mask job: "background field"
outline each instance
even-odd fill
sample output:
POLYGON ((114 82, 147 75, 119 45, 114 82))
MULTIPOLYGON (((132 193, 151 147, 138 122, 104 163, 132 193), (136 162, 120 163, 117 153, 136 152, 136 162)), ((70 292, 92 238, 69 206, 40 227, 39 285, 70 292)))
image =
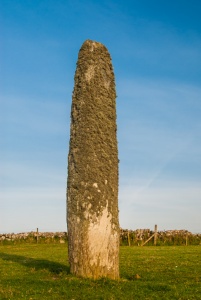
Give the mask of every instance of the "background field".
POLYGON ((75 299, 148 299, 201 299, 201 246, 185 246, 167 247, 163 246, 151 247, 120 247, 120 275, 121 277, 119 281, 112 281, 107 279, 93 280, 76 278, 69 273, 69 266, 67 262, 67 244, 24 244, 14 245, 0 245, 0 299, 75 299))

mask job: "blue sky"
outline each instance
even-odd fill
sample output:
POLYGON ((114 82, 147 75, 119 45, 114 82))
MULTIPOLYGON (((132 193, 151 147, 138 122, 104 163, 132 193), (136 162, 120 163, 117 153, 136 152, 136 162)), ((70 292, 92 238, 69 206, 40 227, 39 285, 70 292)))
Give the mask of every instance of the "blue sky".
POLYGON ((160 1, 114 0, 108 1, 54 0, 1 0, 0 5, 0 183, 0 232, 17 232, 34 230, 38 227, 40 231, 66 231, 66 198, 67 157, 69 140, 71 100, 74 76, 78 52, 86 38, 101 42, 107 47, 112 57, 116 80, 117 96, 117 116, 120 170, 119 193, 120 225, 124 228, 134 229, 141 228, 153 228, 157 223, 159 230, 176 229, 186 229, 193 232, 201 232, 201 68, 201 34, 200 1, 160 1))

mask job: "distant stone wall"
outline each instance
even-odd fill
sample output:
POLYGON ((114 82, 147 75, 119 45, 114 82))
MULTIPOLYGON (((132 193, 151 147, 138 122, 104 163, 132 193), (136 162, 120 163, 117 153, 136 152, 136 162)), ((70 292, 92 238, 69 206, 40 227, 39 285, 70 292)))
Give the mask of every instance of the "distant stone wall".
POLYGON ((67 242, 67 232, 35 232, 31 231, 33 232, 14 233, 7 233, 9 234, 3 233, 5 234, 0 234, 0 241, 23 241, 32 241, 36 240, 40 241, 41 240, 48 241, 55 240, 60 242, 61 243, 65 243, 66 240, 67 242))
MULTIPOLYGON (((10 233, 6 233, 0 234, 0 242, 5 242, 3 241, 12 242, 24 241, 31 242, 37 242, 37 238, 39 242, 54 242, 63 243, 67 242, 67 232, 35 232, 31 232, 17 233, 18 234, 10 233)), ((158 231, 157 236, 157 245, 182 245, 186 244, 186 242, 190 245, 201 245, 201 234, 193 234, 187 230, 169 230, 165 231, 158 231)), ((130 245, 133 246, 137 245, 140 246, 149 238, 154 234, 154 231, 147 229, 135 229, 137 230, 120 229, 120 245, 128 245, 128 239, 130 239, 130 245)), ((153 238, 148 243, 148 245, 153 245, 153 238)))
MULTIPOLYGON (((190 232, 187 230, 169 230, 165 231, 158 231, 157 234, 157 245, 183 245, 188 244, 197 245, 201 244, 201 234, 194 234, 190 232)), ((120 245, 136 245, 140 246, 154 234, 154 231, 153 231, 149 229, 138 229, 134 230, 122 229, 120 231, 120 245)), ((153 239, 151 239, 148 243, 148 245, 153 245, 153 239)))

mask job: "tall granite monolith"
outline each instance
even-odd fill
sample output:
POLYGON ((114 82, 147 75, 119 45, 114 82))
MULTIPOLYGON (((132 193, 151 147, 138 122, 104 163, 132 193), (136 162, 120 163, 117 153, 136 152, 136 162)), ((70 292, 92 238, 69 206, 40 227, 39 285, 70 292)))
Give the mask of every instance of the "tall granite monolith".
POLYGON ((72 99, 70 136, 70 144, 68 160, 67 205, 68 244, 70 268, 72 273, 78 276, 95 278, 106 277, 114 279, 118 279, 119 275, 119 232, 118 209, 118 160, 116 114, 116 96, 114 74, 110 54, 103 44, 89 40, 86 40, 80 49, 77 64, 74 80, 74 89, 72 99))

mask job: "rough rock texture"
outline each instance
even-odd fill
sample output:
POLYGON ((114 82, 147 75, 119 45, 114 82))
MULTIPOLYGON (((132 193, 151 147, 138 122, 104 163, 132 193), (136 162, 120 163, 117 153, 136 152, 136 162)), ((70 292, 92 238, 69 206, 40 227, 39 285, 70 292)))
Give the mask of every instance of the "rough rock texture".
POLYGON ((69 259, 71 272, 78 276, 95 278, 104 277, 115 279, 119 278, 119 233, 118 210, 118 156, 116 130, 116 97, 114 75, 110 55, 105 46, 99 43, 87 39, 82 46, 79 52, 75 77, 75 82, 72 101, 70 146, 68 160, 67 205, 67 217, 69 248, 69 259))

